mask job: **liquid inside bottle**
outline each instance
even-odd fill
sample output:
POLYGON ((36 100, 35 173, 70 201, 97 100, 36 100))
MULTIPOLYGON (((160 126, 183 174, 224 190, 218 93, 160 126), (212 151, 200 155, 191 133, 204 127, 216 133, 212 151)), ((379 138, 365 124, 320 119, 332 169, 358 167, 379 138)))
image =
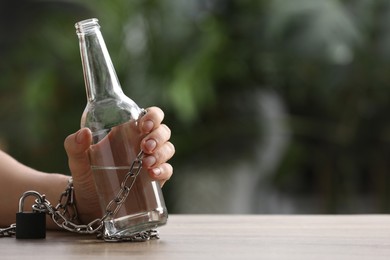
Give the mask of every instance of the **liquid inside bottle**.
MULTIPOLYGON (((105 214, 106 207, 121 189, 121 185, 129 171, 132 163, 136 158, 140 149, 136 149, 139 145, 141 136, 138 130, 136 119, 112 128, 98 131, 93 134, 94 143, 90 149, 91 164, 94 178, 99 196, 103 216, 105 214)), ((168 216, 160 186, 157 182, 152 180, 144 169, 141 169, 124 203, 114 217, 105 220, 105 235, 112 237, 130 236, 138 232, 155 228, 166 223, 168 216)))

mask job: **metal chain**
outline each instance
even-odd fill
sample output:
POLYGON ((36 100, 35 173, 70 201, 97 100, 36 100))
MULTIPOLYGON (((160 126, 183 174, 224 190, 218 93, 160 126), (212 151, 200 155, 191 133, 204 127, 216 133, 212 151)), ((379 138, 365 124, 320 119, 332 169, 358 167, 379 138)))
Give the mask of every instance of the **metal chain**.
POLYGON ((9 228, 0 229, 0 238, 3 237, 10 237, 15 235, 16 231, 16 224, 13 224, 8 227, 9 228))
MULTIPOLYGON (((142 166, 142 162, 143 152, 141 151, 134 160, 129 170, 121 184, 120 189, 116 195, 108 204, 106 208, 105 213, 102 218, 93 220, 88 225, 77 224, 78 217, 74 199, 74 192, 73 183, 71 178, 65 191, 61 195, 58 204, 54 207, 42 196, 45 199, 41 200, 37 199, 32 207, 35 212, 44 212, 50 215, 53 221, 60 227, 69 231, 81 234, 97 234, 97 237, 109 241, 144 241, 159 238, 158 231, 154 230, 143 231, 129 236, 111 236, 103 235, 104 221, 108 218, 114 216, 118 211, 127 198, 141 170, 142 166)), ((16 224, 13 224, 9 227, 4 229, 0 229, 0 237, 9 237, 15 235, 16 224)))

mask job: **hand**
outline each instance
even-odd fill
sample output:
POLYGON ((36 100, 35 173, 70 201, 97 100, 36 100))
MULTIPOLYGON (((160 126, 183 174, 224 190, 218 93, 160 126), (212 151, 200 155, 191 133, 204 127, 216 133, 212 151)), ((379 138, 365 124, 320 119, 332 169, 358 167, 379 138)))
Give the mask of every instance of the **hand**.
MULTIPOLYGON (((67 137, 64 144, 68 157, 69 165, 72 175, 74 184, 76 201, 80 220, 84 223, 88 223, 93 220, 101 217, 101 212, 96 191, 94 184, 88 155, 88 151, 92 141, 92 134, 88 128, 82 128, 77 132, 67 137)), ((147 169, 151 177, 162 185, 173 175, 173 168, 167 161, 174 155, 175 151, 173 144, 169 141, 171 134, 170 130, 162 121, 164 117, 163 111, 155 106, 147 109, 148 112, 141 118, 138 125, 141 133, 145 135, 141 142, 140 147, 144 152, 143 166, 147 169)))

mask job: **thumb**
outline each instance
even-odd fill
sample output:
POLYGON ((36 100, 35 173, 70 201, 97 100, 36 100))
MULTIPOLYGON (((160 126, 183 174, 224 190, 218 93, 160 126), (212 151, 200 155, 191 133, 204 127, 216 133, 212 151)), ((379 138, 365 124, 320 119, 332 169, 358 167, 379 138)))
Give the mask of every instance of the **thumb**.
POLYGON ((87 223, 92 220, 98 218, 100 213, 100 208, 96 191, 93 180, 92 175, 88 153, 89 148, 92 142, 92 132, 87 128, 82 128, 77 132, 67 137, 64 142, 64 145, 68 158, 69 167, 72 175, 75 192, 76 205, 81 223, 87 223))
POLYGON ((92 141, 92 136, 91 131, 87 128, 83 128, 75 133, 68 136, 64 141, 64 145, 68 158, 69 167, 72 173, 73 177, 77 177, 83 175, 90 170, 90 166, 88 154, 88 150, 92 141))

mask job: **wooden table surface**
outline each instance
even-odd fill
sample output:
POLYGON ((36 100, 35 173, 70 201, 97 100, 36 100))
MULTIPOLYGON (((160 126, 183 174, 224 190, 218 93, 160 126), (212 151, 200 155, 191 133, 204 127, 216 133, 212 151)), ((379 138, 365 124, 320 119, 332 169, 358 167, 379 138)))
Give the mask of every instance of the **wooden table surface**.
POLYGON ((45 240, 17 240, 13 238, 0 238, 0 259, 53 259, 57 260, 66 259, 160 259, 168 260, 185 259, 237 259, 241 260, 252 259, 311 259, 316 260, 357 259, 390 259, 390 215, 170 215, 167 225, 159 229, 161 239, 145 242, 131 243, 127 242, 123 243, 105 242, 92 236, 79 235, 63 231, 49 231, 45 240))

